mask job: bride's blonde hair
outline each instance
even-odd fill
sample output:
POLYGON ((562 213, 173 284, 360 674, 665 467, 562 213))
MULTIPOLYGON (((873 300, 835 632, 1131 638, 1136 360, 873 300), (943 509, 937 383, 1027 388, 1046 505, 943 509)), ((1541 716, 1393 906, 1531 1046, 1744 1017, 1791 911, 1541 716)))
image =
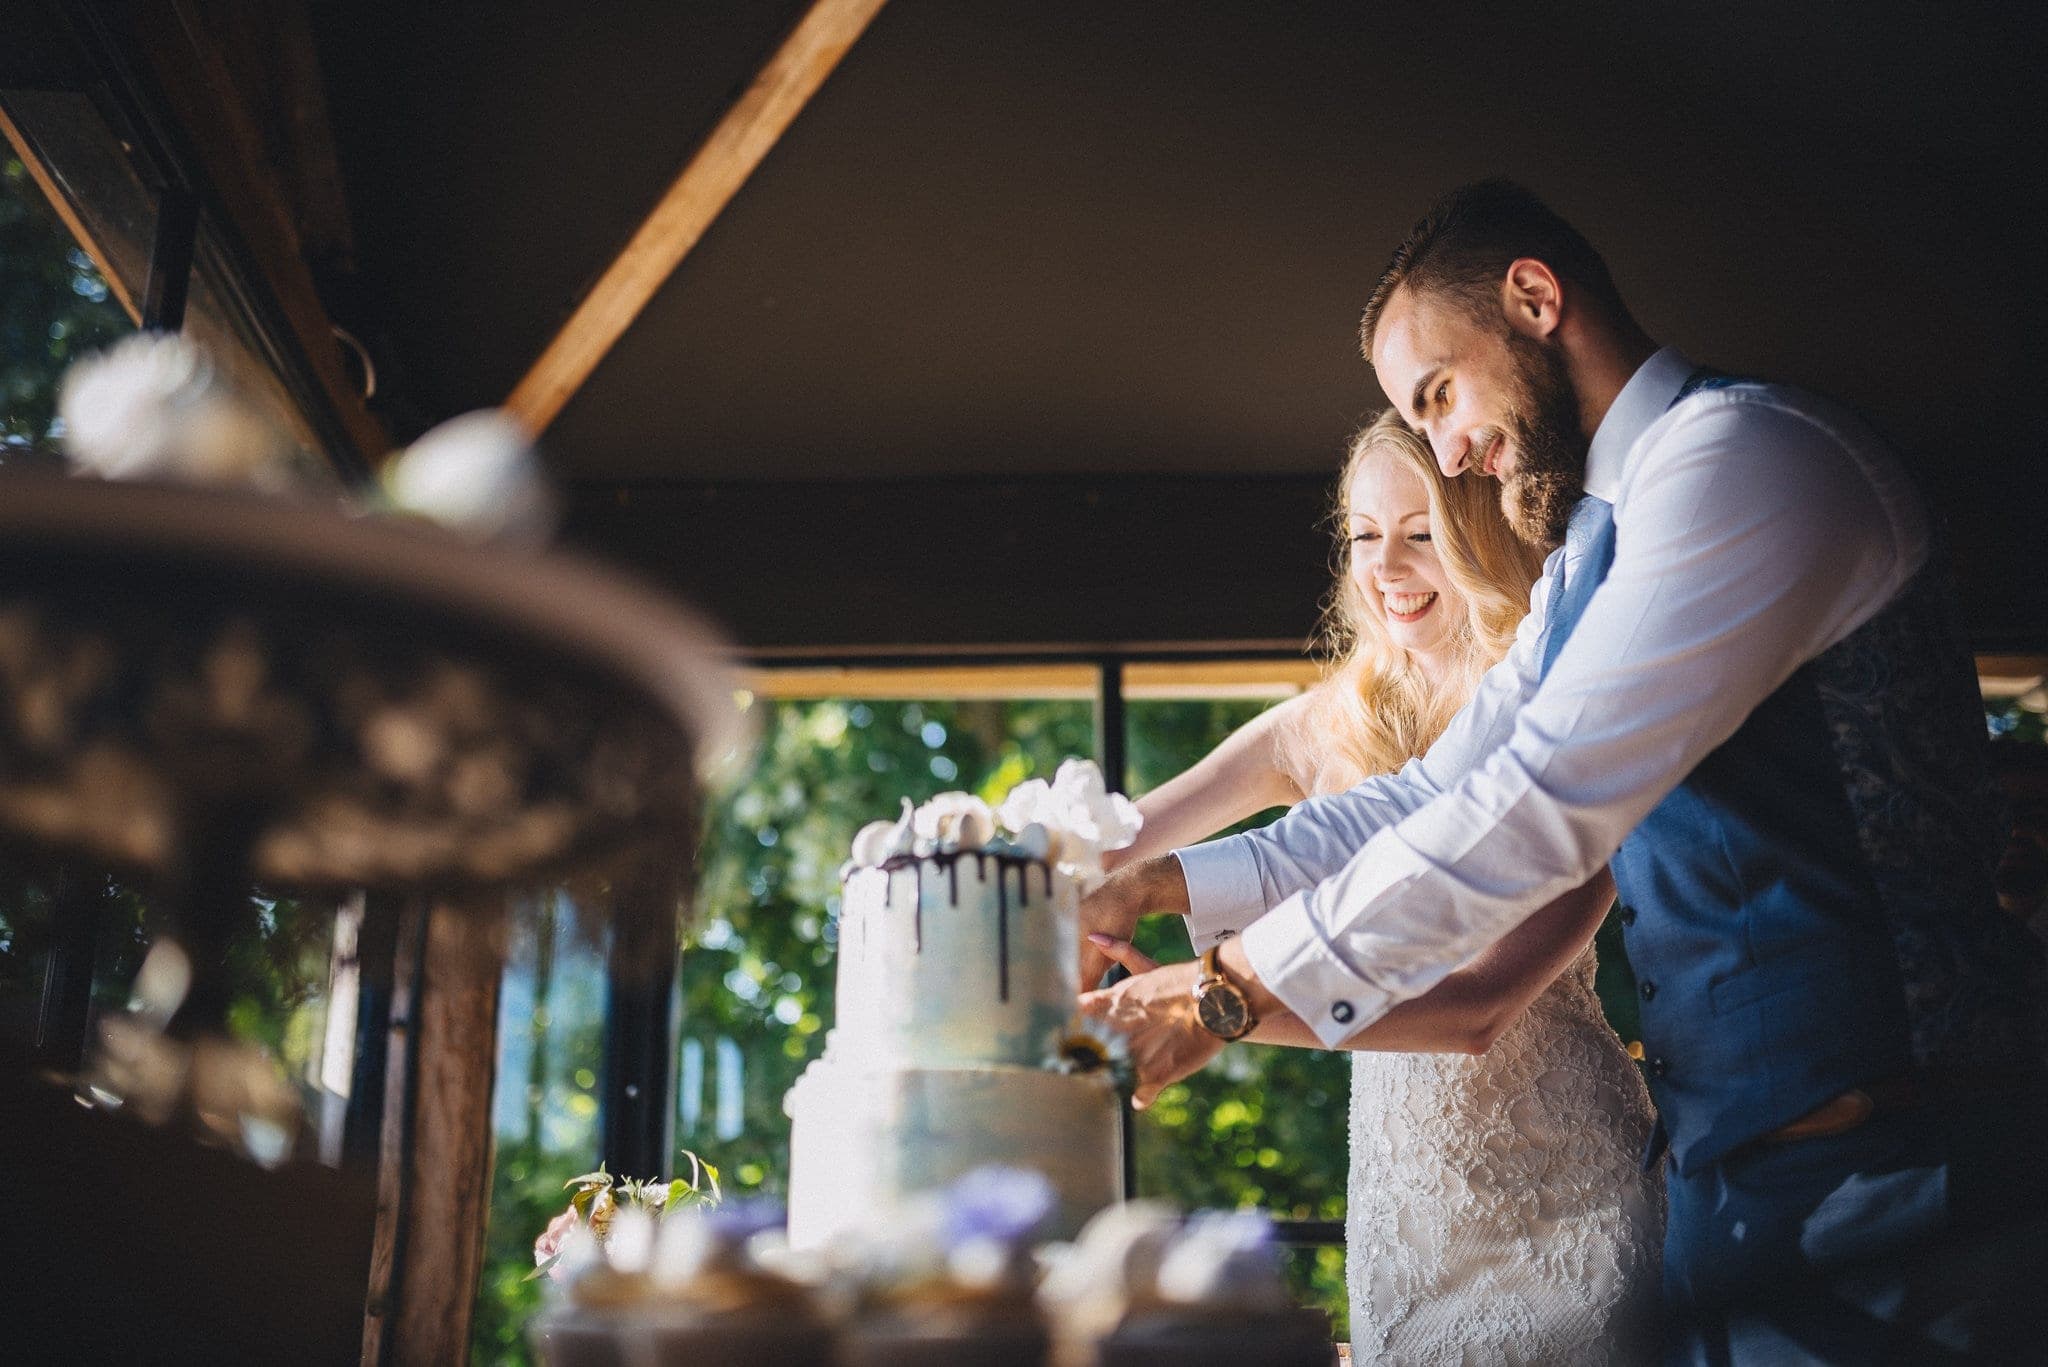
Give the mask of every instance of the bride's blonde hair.
POLYGON ((1426 441, 1389 409, 1353 436, 1339 481, 1332 519, 1335 524, 1334 585, 1324 604, 1317 652, 1325 661, 1325 676, 1312 692, 1311 703, 1279 737, 1281 766, 1311 795, 1340 791, 1374 774, 1389 772, 1427 749, 1471 696, 1484 672, 1505 655, 1528 606, 1530 587, 1540 571, 1542 555, 1515 536, 1502 514, 1494 481, 1474 476, 1453 479, 1443 476, 1426 441), (1433 686, 1393 640, 1351 573, 1348 498, 1358 473, 1371 460, 1389 460, 1419 475, 1426 490, 1433 545, 1445 576, 1463 600, 1464 611, 1452 626, 1450 669, 1433 686))

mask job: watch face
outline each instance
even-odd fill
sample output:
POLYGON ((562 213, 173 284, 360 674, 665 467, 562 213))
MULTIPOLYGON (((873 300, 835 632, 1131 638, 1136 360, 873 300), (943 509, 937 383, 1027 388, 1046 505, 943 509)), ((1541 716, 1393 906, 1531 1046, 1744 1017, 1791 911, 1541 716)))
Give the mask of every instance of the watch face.
POLYGON ((1245 1033, 1251 1027, 1247 1005, 1241 994, 1230 984, 1212 984, 1197 1000, 1197 1013, 1200 1023, 1210 1032, 1226 1039, 1233 1039, 1245 1033))

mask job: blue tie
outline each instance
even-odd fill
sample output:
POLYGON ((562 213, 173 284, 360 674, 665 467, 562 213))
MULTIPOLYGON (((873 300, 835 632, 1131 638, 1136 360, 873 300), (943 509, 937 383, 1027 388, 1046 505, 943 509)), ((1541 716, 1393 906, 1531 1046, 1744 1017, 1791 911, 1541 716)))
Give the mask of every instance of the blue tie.
POLYGON ((1539 678, 1546 675, 1611 565, 1614 553, 1613 504, 1588 494, 1572 510, 1564 540, 1564 553, 1549 596, 1539 678))

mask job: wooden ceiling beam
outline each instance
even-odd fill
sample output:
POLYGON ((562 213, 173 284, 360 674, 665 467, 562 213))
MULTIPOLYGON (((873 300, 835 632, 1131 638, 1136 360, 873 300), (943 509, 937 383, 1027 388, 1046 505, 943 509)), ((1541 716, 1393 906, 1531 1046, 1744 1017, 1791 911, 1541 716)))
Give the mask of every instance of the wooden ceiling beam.
POLYGON ((869 24, 886 0, 815 0, 665 192, 660 201, 513 390, 504 405, 537 435, 555 418, 726 206, 869 24))

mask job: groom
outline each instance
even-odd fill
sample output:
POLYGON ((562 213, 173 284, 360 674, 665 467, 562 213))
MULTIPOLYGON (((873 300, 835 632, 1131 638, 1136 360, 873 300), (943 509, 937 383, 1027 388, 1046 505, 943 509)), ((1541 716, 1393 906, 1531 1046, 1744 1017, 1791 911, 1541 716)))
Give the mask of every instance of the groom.
MULTIPOLYGON (((1132 1032, 1143 1097, 1206 1062, 1248 1017, 1292 1012, 1332 1046, 1433 984, 1551 899, 1611 864, 1639 988, 1646 1073, 1662 1119, 1648 1162, 1669 1155, 1665 1277, 1672 1362, 2001 1360, 2033 1312, 2044 1255, 2040 958, 1992 896, 1998 828, 1985 773, 1983 712, 1924 509, 1891 451, 1851 412, 1809 393, 1703 371, 1638 328, 1592 245, 1525 190, 1494 180, 1448 194, 1400 245, 1365 310, 1362 342, 1385 391, 1450 474, 1498 480, 1507 516, 1530 542, 1557 545, 1515 647, 1426 757, 1340 795, 1305 802, 1272 826, 1122 869, 1083 905, 1083 930, 1127 938, 1141 913, 1181 911, 1207 963, 1157 969, 1085 1000, 1132 1032)), ((1084 974, 1106 966, 1100 950, 1083 942, 1084 974)))

